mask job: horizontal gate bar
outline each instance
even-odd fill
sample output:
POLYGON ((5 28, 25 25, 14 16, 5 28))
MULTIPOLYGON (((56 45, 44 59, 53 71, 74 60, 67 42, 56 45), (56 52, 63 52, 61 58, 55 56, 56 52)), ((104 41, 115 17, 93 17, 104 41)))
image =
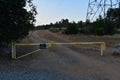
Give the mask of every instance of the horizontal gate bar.
POLYGON ((102 45, 102 47, 105 51, 105 42, 70 42, 72 43, 69 42, 67 43, 31 43, 19 44, 14 44, 17 46, 27 46, 38 45, 39 46, 41 44, 45 44, 49 46, 50 47, 58 45, 74 45, 87 44, 100 45, 102 45))
POLYGON ((35 45, 46 44, 50 45, 49 44, 53 45, 51 44, 55 45, 53 44, 60 45, 65 45, 78 44, 92 44, 96 45, 105 44, 104 42, 73 42, 69 43, 25 43, 21 44, 23 43, 19 44, 15 44, 21 46, 28 46, 35 45))

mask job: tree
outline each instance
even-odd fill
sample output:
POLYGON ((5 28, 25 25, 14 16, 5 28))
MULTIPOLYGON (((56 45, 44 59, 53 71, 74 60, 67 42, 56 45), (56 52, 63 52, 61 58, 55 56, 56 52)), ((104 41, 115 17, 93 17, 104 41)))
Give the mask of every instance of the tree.
POLYGON ((35 21, 36 21, 35 19, 36 13, 37 15, 36 9, 37 8, 33 5, 32 0, 11 0, 13 1, 9 0, 0 0, 0 36, 1 40, 0 38, 0 43, 8 43, 6 44, 13 42, 11 41, 16 41, 16 40, 24 38, 27 34, 28 36, 28 32, 33 29, 35 21), (30 8, 26 9, 26 6, 30 8))
POLYGON ((77 24, 78 28, 79 28, 79 32, 83 34, 84 32, 85 34, 84 26, 85 28, 83 21, 79 21, 77 24))
POLYGON ((107 20, 111 21, 116 29, 120 28, 120 8, 116 8, 112 9, 110 8, 107 12, 107 18, 106 16, 107 20))
POLYGON ((64 28, 68 27, 69 23, 69 20, 67 19, 62 19, 61 22, 61 27, 66 27, 64 28))
POLYGON ((105 33, 104 29, 105 25, 104 24, 104 18, 103 20, 102 16, 99 16, 98 20, 97 18, 95 22, 93 22, 93 25, 91 29, 91 33, 95 35, 104 35, 104 31, 105 33))
POLYGON ((99 16, 98 20, 97 18, 95 22, 94 21, 90 29, 90 33, 91 33, 95 35, 113 35, 115 32, 114 26, 113 26, 111 21, 106 19, 107 18, 102 18, 102 16, 99 16))
POLYGON ((66 34, 77 34, 79 31, 78 26, 77 28, 76 23, 69 23, 69 25, 65 31, 66 34))

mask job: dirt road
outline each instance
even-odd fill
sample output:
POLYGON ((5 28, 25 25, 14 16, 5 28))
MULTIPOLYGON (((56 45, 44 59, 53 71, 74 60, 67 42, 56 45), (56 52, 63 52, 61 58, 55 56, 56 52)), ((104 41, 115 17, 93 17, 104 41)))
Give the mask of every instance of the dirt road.
MULTIPOLYGON (((111 48, 108 48, 105 52, 105 56, 101 57, 100 54, 99 47, 94 46, 82 45, 81 46, 77 45, 58 45, 60 46, 53 47, 37 52, 36 53, 20 59, 18 60, 14 60, 2 59, 1 57, 0 64, 0 79, 5 80, 48 80, 120 80, 120 57, 115 57, 111 56, 111 52, 109 49, 111 48)), ((30 42, 34 43, 39 42, 72 42, 72 40, 66 37, 66 38, 57 34, 45 30, 43 31, 37 31, 30 33, 30 35, 24 40, 22 41, 25 43, 30 42)))

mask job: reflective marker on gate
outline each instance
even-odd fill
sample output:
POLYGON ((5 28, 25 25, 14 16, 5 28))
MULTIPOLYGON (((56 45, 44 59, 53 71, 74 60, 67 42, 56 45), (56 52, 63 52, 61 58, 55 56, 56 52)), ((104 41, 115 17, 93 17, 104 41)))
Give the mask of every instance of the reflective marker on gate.
POLYGON ((40 44, 39 48, 42 49, 46 49, 47 47, 47 45, 45 44, 40 44))

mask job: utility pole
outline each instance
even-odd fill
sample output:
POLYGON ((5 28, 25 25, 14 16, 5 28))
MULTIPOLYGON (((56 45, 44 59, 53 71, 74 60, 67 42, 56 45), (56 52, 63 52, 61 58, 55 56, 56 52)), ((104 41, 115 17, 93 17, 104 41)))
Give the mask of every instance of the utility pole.
POLYGON ((100 15, 104 18, 105 18, 107 10, 110 8, 120 8, 120 0, 89 0, 88 5, 87 13, 86 20, 88 20, 92 22, 92 21, 96 20, 96 17, 97 19, 100 15))
POLYGON ((119 10, 120 8, 120 0, 119 1, 119 10))

